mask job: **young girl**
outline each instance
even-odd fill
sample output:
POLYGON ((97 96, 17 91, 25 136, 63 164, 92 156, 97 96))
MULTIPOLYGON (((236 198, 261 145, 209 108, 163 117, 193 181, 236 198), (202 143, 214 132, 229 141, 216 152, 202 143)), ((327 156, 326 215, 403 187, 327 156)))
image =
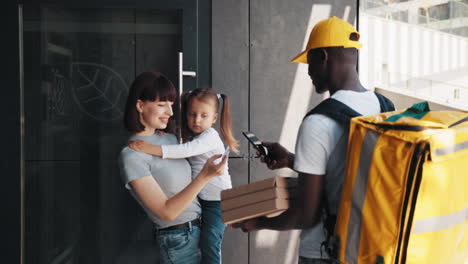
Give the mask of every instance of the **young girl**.
MULTIPOLYGON (((230 114, 228 97, 222 93, 219 97, 211 88, 206 88, 202 89, 196 89, 184 96, 185 100, 182 113, 184 128, 184 143, 176 145, 152 145, 142 141, 134 141, 129 144, 130 147, 138 151, 162 157, 163 159, 188 158, 192 168, 192 176, 197 176, 207 159, 214 155, 221 154, 225 152, 224 144, 217 131, 212 127, 216 122, 218 118, 219 98, 223 98, 223 104, 221 114, 221 133, 225 143, 233 151, 238 153, 238 144, 232 133, 232 124, 230 114)), ((221 263, 221 246, 225 228, 221 218, 220 193, 223 189, 228 189, 232 187, 227 163, 226 165, 224 175, 210 179, 198 195, 202 208, 202 231, 200 241, 200 246, 202 253, 202 263, 221 263)))

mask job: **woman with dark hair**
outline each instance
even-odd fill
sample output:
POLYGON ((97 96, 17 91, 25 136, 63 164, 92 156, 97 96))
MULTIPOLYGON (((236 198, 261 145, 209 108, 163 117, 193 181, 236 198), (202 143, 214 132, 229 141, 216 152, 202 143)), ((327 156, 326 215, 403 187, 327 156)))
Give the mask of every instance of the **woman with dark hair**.
MULTIPOLYGON (((125 185, 132 195, 144 209, 154 224, 160 259, 160 263, 199 263, 201 255, 199 245, 201 207, 196 197, 200 191, 211 178, 223 174, 227 158, 227 154, 220 163, 214 165, 214 160, 222 155, 210 157, 198 175, 192 181, 190 164, 184 159, 163 159, 125 147, 121 152, 119 160, 122 175, 125 185)), ((156 72, 144 72, 135 79, 129 91, 124 117, 124 123, 126 128, 133 133, 129 140, 141 140, 154 145, 178 144, 175 135, 159 132, 168 128, 169 121, 173 114, 172 106, 177 96, 175 87, 163 74, 156 72)))

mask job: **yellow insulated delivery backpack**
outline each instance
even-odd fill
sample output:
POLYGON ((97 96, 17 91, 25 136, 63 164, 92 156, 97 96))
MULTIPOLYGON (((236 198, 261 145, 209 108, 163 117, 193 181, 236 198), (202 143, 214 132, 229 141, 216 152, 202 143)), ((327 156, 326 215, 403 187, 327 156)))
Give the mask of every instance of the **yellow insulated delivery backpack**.
POLYGON ((429 264, 443 263, 452 264, 468 264, 468 113, 451 111, 429 111, 427 103, 423 102, 403 111, 390 112, 351 119, 345 175, 341 200, 336 222, 334 240, 337 245, 338 262, 342 263, 429 264))

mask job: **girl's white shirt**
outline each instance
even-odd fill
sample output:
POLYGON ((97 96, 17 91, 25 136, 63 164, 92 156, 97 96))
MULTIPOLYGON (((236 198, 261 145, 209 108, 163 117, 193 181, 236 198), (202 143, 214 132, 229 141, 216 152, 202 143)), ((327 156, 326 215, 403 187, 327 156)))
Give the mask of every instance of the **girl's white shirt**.
MULTIPOLYGON (((208 159, 213 156, 219 154, 223 154, 225 151, 224 145, 217 131, 213 128, 209 128, 200 134, 196 136, 190 141, 182 144, 172 145, 162 145, 162 159, 170 159, 187 158, 191 165, 192 171, 192 179, 197 176, 208 159)), ((220 176, 211 178, 199 194, 199 198, 210 201, 221 201, 220 192, 223 190, 232 188, 231 180, 228 169, 228 163, 226 163, 224 174, 220 176)))

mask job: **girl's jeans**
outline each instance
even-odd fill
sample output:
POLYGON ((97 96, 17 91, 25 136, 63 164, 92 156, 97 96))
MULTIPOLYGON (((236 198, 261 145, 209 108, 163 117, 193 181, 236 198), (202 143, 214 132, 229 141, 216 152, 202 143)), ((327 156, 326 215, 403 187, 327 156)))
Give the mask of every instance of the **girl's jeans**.
POLYGON ((202 207, 202 229, 200 242, 200 246, 202 254, 202 264, 217 264, 222 263, 221 252, 222 242, 226 225, 223 224, 221 216, 221 201, 208 201, 199 199, 202 207))

